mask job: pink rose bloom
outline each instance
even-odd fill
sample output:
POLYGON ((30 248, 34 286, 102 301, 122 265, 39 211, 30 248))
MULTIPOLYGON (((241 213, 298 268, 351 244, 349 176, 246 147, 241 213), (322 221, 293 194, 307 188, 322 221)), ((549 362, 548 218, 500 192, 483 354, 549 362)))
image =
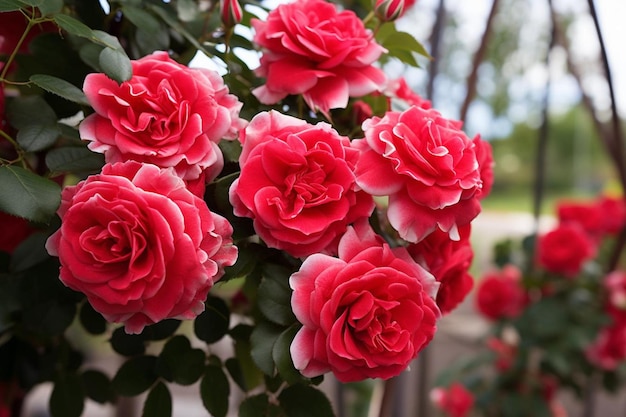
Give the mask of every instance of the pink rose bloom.
POLYGON ((586 348, 585 353, 588 360, 593 364, 604 370, 613 371, 626 360, 626 323, 619 322, 602 329, 593 343, 586 348))
POLYGON ((474 395, 462 384, 457 382, 453 382, 448 389, 437 387, 432 390, 430 394, 431 401, 435 404, 436 407, 445 413, 448 417, 463 417, 468 416, 474 404, 474 395))
POLYGON ((172 169, 162 169, 154 165, 130 161, 125 163, 107 164, 99 175, 91 176, 78 184, 64 189, 58 213, 62 221, 61 228, 48 239, 46 247, 50 254, 59 257, 61 265, 60 278, 65 285, 86 295, 92 306, 111 322, 123 322, 128 333, 139 333, 147 325, 169 318, 191 319, 203 311, 208 291, 223 274, 223 268, 234 264, 238 251, 232 244, 232 228, 226 219, 209 211, 203 200, 192 194, 172 169))
POLYGON ((231 94, 218 73, 204 69, 191 69, 172 60, 166 52, 157 52, 132 62, 133 74, 131 79, 120 84, 100 73, 89 74, 84 81, 84 91, 95 112, 84 120, 80 126, 81 138, 90 141, 89 148, 93 151, 103 153, 107 162, 112 163, 132 160, 154 164, 160 167, 174 167, 178 175, 186 181, 196 180, 206 171, 206 181, 214 179, 223 168, 223 156, 217 144, 222 138, 234 139, 246 123, 238 117, 242 103, 231 94))
POLYGON ((568 277, 573 277, 579 273, 584 263, 592 258, 595 254, 595 245, 589 236, 585 233, 583 229, 576 224, 565 223, 559 225, 554 229, 539 237, 537 244, 538 264, 549 272, 557 274, 562 274, 568 277))
POLYGON ((230 188, 230 199, 236 216, 252 218, 256 232, 268 246, 283 250, 296 257, 303 257, 317 252, 336 253, 338 241, 348 225, 361 218, 368 218, 375 207, 371 196, 359 190, 356 185, 353 169, 359 156, 359 152, 351 148, 348 138, 341 136, 329 125, 323 122, 313 125, 299 119, 271 111, 257 114, 240 136, 243 146, 240 158, 241 174, 230 188))
POLYGON ((416 106, 425 109, 432 109, 432 103, 428 100, 416 93, 409 87, 404 77, 399 77, 401 78, 389 81, 386 87, 385 92, 389 97, 398 99, 410 106, 416 106))
POLYGON ((473 257, 473 252, 470 242, 470 225, 466 225, 459 228, 460 240, 456 241, 450 239, 448 233, 437 230, 430 234, 424 239, 416 244, 409 245, 408 249, 413 258, 430 272, 440 284, 436 300, 438 306, 443 314, 447 314, 456 308, 465 298, 472 289, 474 281, 469 272, 473 257))
POLYGON ((378 196, 390 196, 387 214, 390 223, 402 238, 410 242, 418 242, 436 229, 449 233, 452 239, 459 240, 458 227, 469 223, 481 212, 477 194, 482 187, 480 168, 475 150, 476 146, 461 129, 461 123, 443 118, 436 110, 413 106, 402 112, 389 111, 383 118, 374 117, 362 123, 366 138, 356 140, 351 143, 363 153, 356 166, 357 183, 368 193, 378 196))
POLYGON ((522 287, 521 278, 522 280, 521 272, 515 265, 507 265, 499 271, 491 271, 484 275, 478 284, 475 297, 476 309, 487 318, 493 320, 497 320, 505 318, 514 318, 520 315, 528 303, 528 298, 525 291, 522 287))
POLYGON ((296 317, 303 325, 294 338, 290 351, 295 366, 305 377, 313 377, 331 371, 342 382, 358 381, 368 378, 390 378, 402 372, 417 355, 431 340, 436 330, 436 319, 441 315, 433 299, 438 286, 433 277, 411 259, 404 248, 391 249, 364 221, 347 231, 339 246, 339 258, 321 254, 313 254, 305 260, 299 271, 290 276, 290 285, 293 290, 291 304, 296 317))
POLYGON ((357 97, 381 90, 385 80, 384 72, 372 65, 386 49, 375 42, 373 34, 364 27, 363 23, 354 12, 347 10, 339 11, 333 3, 322 0, 299 0, 279 6, 270 12, 266 21, 251 20, 255 31, 254 42, 264 49, 257 75, 266 78, 266 84, 253 90, 253 94, 264 104, 275 104, 289 95, 301 95, 310 108, 328 114, 330 109, 347 107, 349 97, 357 97))

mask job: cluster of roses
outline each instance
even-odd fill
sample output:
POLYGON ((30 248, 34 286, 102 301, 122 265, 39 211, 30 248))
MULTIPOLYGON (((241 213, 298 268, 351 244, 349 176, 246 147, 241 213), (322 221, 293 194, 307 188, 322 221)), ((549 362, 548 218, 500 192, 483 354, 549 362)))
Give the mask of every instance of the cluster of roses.
POLYGON ((60 278, 68 287, 84 293, 91 305, 110 322, 124 323, 127 332, 141 332, 144 326, 172 317, 190 319, 202 312, 209 289, 238 258, 231 223, 211 210, 203 199, 206 184, 219 177, 225 161, 218 142, 238 138, 241 145, 240 173, 228 193, 235 216, 251 218, 258 237, 266 244, 303 261, 298 271, 291 275, 292 309, 302 326, 290 347, 293 362, 303 375, 311 377, 331 371, 343 382, 373 377, 388 378, 399 374, 434 337, 437 317, 452 310, 470 291, 473 282, 468 270, 473 256, 469 240, 471 221, 480 213, 480 200, 488 194, 493 180, 491 146, 477 136, 471 140, 462 130, 461 122, 447 119, 407 87, 405 80, 389 81, 375 63, 384 51, 355 14, 323 0, 301 0, 279 6, 263 21, 253 18, 254 42, 263 50, 257 74, 267 81, 252 92, 262 104, 273 105, 292 95, 300 95, 311 109, 332 121, 331 110, 348 107, 350 98, 382 93, 389 98, 389 112, 376 117, 365 102, 353 102, 362 120, 363 138, 348 138, 323 121, 316 124, 273 110, 259 113, 248 122, 238 116, 243 104, 232 94, 217 71, 189 68, 176 62, 163 51, 132 61, 133 78, 120 84, 99 73, 87 75, 82 89, 95 112, 80 122, 80 135, 92 151, 104 154, 106 163, 101 172, 64 188, 59 211, 61 226, 46 242, 47 251, 61 260, 60 278), (396 237, 388 243, 367 223, 376 207, 376 196, 396 237), (401 101, 404 111, 391 110, 392 101, 401 101))
MULTIPOLYGON (((615 371, 626 359, 626 272, 619 269, 603 274, 592 264, 609 252, 626 226, 626 204, 623 198, 604 195, 590 201, 561 201, 557 208, 556 224, 552 228, 538 236, 530 268, 538 273, 528 278, 516 264, 508 263, 500 269, 489 271, 483 275, 475 293, 476 310, 485 318, 499 324, 498 331, 486 340, 486 347, 493 353, 493 364, 498 375, 504 375, 523 362, 520 342, 537 343, 533 335, 519 334, 511 327, 501 325, 519 318, 539 300, 555 297, 574 289, 580 284, 581 288, 591 289, 601 299, 596 303, 602 309, 596 315, 608 317, 596 330, 595 340, 589 339, 586 347, 581 347, 579 354, 600 371, 615 371)), ((515 389, 521 392, 537 392, 554 417, 567 415, 563 406, 555 396, 560 384, 556 377, 539 369, 535 369, 514 382, 515 389)), ((474 396, 463 384, 456 382, 446 388, 438 387, 433 394, 434 403, 451 416, 463 417, 468 415, 474 404, 474 396)))

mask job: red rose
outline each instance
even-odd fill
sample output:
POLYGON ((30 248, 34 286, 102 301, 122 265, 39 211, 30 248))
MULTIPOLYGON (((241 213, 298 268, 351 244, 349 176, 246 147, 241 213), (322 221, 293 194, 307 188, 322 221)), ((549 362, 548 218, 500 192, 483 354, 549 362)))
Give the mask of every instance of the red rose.
POLYGON ((387 112, 383 118, 374 117, 362 123, 366 138, 353 141, 354 146, 364 152, 356 165, 357 183, 368 193, 380 196, 389 196, 389 205, 387 215, 392 226, 402 238, 410 242, 418 242, 437 228, 450 233, 451 238, 458 240, 458 227, 469 223, 481 212, 477 194, 481 187, 480 169, 475 151, 476 144, 461 131, 461 123, 443 118, 436 110, 413 106, 403 112, 387 112))
POLYGON ((440 284, 436 300, 438 306, 443 314, 451 312, 458 304, 462 302, 473 287, 473 279, 469 272, 473 257, 473 253, 470 242, 470 225, 466 225, 459 228, 460 240, 456 241, 450 239, 448 233, 437 230, 418 243, 410 245, 408 249, 414 259, 428 270, 440 284))
POLYGON ((416 93, 409 87, 404 77, 399 78, 391 81, 387 84, 386 90, 386 94, 393 98, 396 98, 401 100, 409 106, 416 106, 425 109, 432 109, 432 102, 428 100, 416 93))
POLYGON ((464 417, 468 415, 474 404, 474 397, 471 392, 467 390, 463 384, 457 382, 453 382, 448 389, 440 387, 434 388, 430 394, 431 399, 436 406, 450 417, 464 417))
POLYGON ((353 169, 360 153, 350 147, 348 138, 340 136, 331 126, 325 123, 311 125, 302 120, 271 111, 257 114, 242 134, 243 149, 240 158, 241 173, 230 189, 230 198, 235 215, 253 218, 255 230, 268 246, 283 250, 296 257, 302 257, 318 252, 336 253, 338 241, 348 225, 361 218, 369 217, 375 207, 372 197, 361 191, 357 191, 353 169))
POLYGON ((433 299, 437 284, 432 276, 410 258, 405 248, 392 249, 364 222, 348 229, 339 246, 339 258, 321 254, 313 254, 305 260, 300 270, 290 277, 290 286, 294 290, 291 302, 294 313, 303 326, 296 335, 290 350, 295 367, 305 376, 312 377, 331 371, 342 382, 356 381, 368 378, 389 378, 400 374, 434 336, 439 311, 433 299))
POLYGON ((0 251, 6 252, 12 254, 16 247, 34 231, 27 220, 13 216, 4 212, 0 211, 0 229, 2 232, 2 237, 0 240, 0 251))
POLYGON ((619 233, 626 224, 626 205, 623 198, 607 196, 600 196, 599 198, 589 201, 562 201, 558 204, 557 213, 559 222, 563 224, 568 223, 573 223, 577 224, 584 229, 584 231, 597 241, 601 239, 606 235, 615 235, 619 233))
POLYGON ((251 20, 255 31, 254 42, 263 48, 258 75, 266 78, 266 84, 253 90, 253 94, 264 104, 274 104, 289 95, 301 95, 312 110, 318 109, 326 115, 331 108, 346 108, 349 97, 357 97, 381 90, 385 80, 384 72, 372 65, 385 50, 376 42, 372 33, 364 27, 363 23, 352 10, 339 11, 333 3, 322 0, 300 0, 278 6, 270 12, 266 21, 251 20))
POLYGON ((133 74, 131 79, 120 84, 100 73, 87 75, 84 84, 85 94, 96 112, 85 119, 80 126, 81 138, 91 141, 89 148, 94 151, 104 153, 107 162, 111 163, 132 160, 154 164, 160 167, 175 167, 177 174, 187 181, 195 180, 206 170, 207 181, 211 181, 223 168, 223 156, 217 145, 221 138, 234 139, 245 123, 238 116, 242 103, 233 95, 229 94, 228 89, 217 72, 203 69, 191 69, 174 61, 164 52, 157 52, 132 62, 133 74))
POLYGON ((626 323, 619 322, 602 329, 593 343, 586 348, 585 353, 589 361, 602 369, 610 371, 615 370, 626 358, 626 323))
POLYGON ((623 197, 600 196, 596 203, 601 213, 603 213, 602 219, 601 232, 610 235, 617 235, 626 225, 626 203, 623 197))
POLYGON ((138 333, 147 325, 169 318, 192 318, 203 311, 207 294, 214 282, 222 276, 224 266, 232 265, 238 253, 231 240, 232 228, 224 218, 209 211, 204 201, 191 193, 172 169, 162 169, 154 165, 130 161, 125 163, 107 164, 99 175, 91 176, 77 185, 65 188, 58 213, 62 221, 61 228, 49 238, 46 247, 50 254, 59 257, 61 265, 60 278, 68 287, 84 293, 93 307, 110 322, 123 322, 128 332, 138 333))
MULTIPOLYGON (((20 39, 28 25, 28 20, 22 11, 13 11, 9 12, 0 12, 0 54, 8 56, 12 54, 20 39)), ((20 46, 18 52, 25 53, 29 51, 28 47, 33 38, 45 32, 50 32, 58 30, 55 24, 51 22, 45 22, 31 28, 25 39, 20 46)))
POLYGON ((507 265, 502 270, 489 272, 483 276, 476 290, 476 306, 478 311, 488 318, 494 320, 505 318, 513 318, 521 314, 527 303, 527 297, 525 292, 521 285, 521 273, 519 269, 512 265, 507 265))
POLYGON ((593 243, 589 236, 576 224, 565 223, 559 225, 554 229, 547 233, 539 237, 537 244, 538 264, 548 271, 557 274, 562 274, 568 277, 573 277, 579 272, 585 262, 590 259, 595 255, 595 248, 593 243))

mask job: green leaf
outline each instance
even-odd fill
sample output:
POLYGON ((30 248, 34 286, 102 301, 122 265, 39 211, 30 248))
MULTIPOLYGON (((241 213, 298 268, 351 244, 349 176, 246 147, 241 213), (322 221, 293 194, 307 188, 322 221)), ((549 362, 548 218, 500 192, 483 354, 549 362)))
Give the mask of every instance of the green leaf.
POLYGON ((142 417, 171 417, 172 413, 172 399, 170 391, 163 382, 160 382, 154 386, 149 393, 145 401, 143 410, 142 417))
POLYGON ((278 324, 286 326, 290 325, 296 321, 291 306, 291 290, 288 283, 289 278, 291 274, 291 270, 280 265, 266 264, 263 270, 264 279, 262 280, 258 290, 258 302, 259 308, 266 318, 278 324))
POLYGON ((93 335, 97 335, 102 334, 106 331, 107 327, 107 323, 103 316, 94 309, 89 302, 84 302, 80 309, 79 316, 80 323, 87 332, 93 335))
POLYGON ((54 386, 49 401, 50 412, 53 417, 78 417, 82 414, 84 407, 84 393, 81 384, 80 378, 75 374, 61 374, 54 380, 54 386))
POLYGON ((0 210, 35 222, 48 223, 56 211, 60 204, 61 198, 61 188, 57 183, 39 176, 23 168, 14 166, 0 166, 0 210))
POLYGON ((45 244, 48 237, 45 233, 37 232, 27 237, 15 250, 11 259, 10 270, 14 272, 24 271, 50 258, 50 256, 45 248, 45 244))
POLYGON ((175 331, 180 327, 181 321, 177 319, 166 319, 154 324, 145 327, 141 334, 142 338, 146 340, 163 340, 173 335, 175 331))
POLYGON ((80 37, 87 39, 95 43, 99 44, 103 46, 112 46, 100 40, 93 30, 86 25, 80 21, 68 15, 64 14, 56 14, 53 18, 59 27, 71 34, 80 37))
POLYGON ((210 365, 206 367, 200 386, 200 392, 202 400, 204 406, 213 417, 225 417, 228 411, 230 389, 228 380, 222 368, 214 365, 210 365))
MULTIPOLYGON (((13 326, 15 318, 14 313, 21 308, 19 300, 19 280, 12 276, 4 274, 0 274, 0 334, 2 334, 13 326)), ((0 369, 2 366, 2 362, 0 359, 0 369)), ((0 342, 1 346, 3 342, 0 342)))
POLYGON ((161 27, 159 22, 154 16, 143 9, 128 4, 122 5, 122 11, 125 17, 131 22, 138 28, 153 35, 155 35, 160 31, 161 27))
POLYGON ((150 388, 158 378, 155 370, 157 359, 155 356, 151 356, 145 355, 132 358, 126 361, 119 369, 114 377, 112 382, 116 392, 125 396, 133 396, 141 394, 150 388))
POLYGON ((229 334, 235 341, 234 351, 235 349, 235 355, 239 363, 244 382, 242 383, 250 390, 260 385, 263 381, 263 373, 255 363, 251 355, 251 345, 250 338, 254 328, 249 325, 240 324, 234 327, 229 333, 229 334))
POLYGON ((132 334, 127 334, 124 329, 124 327, 118 327, 112 334, 110 341, 112 348, 118 353, 125 356, 131 356, 140 355, 145 352, 145 347, 144 338, 142 335, 132 334))
POLYGON ((281 406, 285 411, 286 415, 290 417, 335 417, 330 402, 324 393, 310 386, 297 384, 288 387, 279 394, 279 401, 281 406))
POLYGON ((264 321, 257 324, 254 328, 250 337, 251 349, 251 356, 254 362, 266 375, 273 376, 275 373, 275 365, 272 352, 276 341, 285 328, 264 321))
POLYGON ((65 172, 84 173, 94 173, 99 172, 104 164, 104 155, 90 151, 86 146, 69 146, 52 149, 46 153, 45 162, 50 171, 57 173, 65 172))
POLYGON ((39 337, 48 338, 60 335, 71 325, 74 319, 76 311, 76 305, 52 298, 51 298, 47 300, 30 306, 22 312, 22 320, 25 330, 39 337))
POLYGON ((83 105, 90 105, 83 91, 74 85, 62 79, 50 75, 42 74, 35 74, 30 77, 31 81, 41 88, 49 92, 57 95, 70 101, 83 105))
POLYGON ((47 125, 51 125, 56 124, 57 120, 56 113, 40 95, 32 95, 17 98, 11 101, 7 108, 7 117, 11 125, 19 130, 27 127, 32 124, 47 125))
POLYGON ((156 363, 156 372, 168 381, 175 382, 182 385, 190 385, 196 382, 202 376, 204 363, 206 358, 205 353, 199 349, 192 349, 189 341, 186 336, 178 335, 169 340, 164 347, 156 363))
POLYGON ((86 396, 96 402, 102 404, 109 402, 113 402, 115 399, 115 394, 110 380, 103 372, 96 370, 86 370, 81 375, 81 385, 83 386, 86 396))
POLYGON ((132 67, 130 59, 122 49, 105 48, 100 52, 99 59, 99 66, 106 75, 119 83, 129 80, 132 76, 132 67))
POLYGON ((229 374, 235 383, 245 392, 249 391, 241 366, 240 362, 235 358, 228 358, 225 362, 225 366, 229 374))
POLYGON ((238 417, 264 417, 273 416, 276 414, 270 414, 270 407, 274 405, 269 403, 269 399, 266 393, 262 393, 246 398, 240 405, 238 413, 238 417))
POLYGON ((43 16, 47 16, 61 11, 63 7, 63 0, 37 0, 37 6, 43 16))
POLYGON ((204 53, 208 56, 213 56, 213 54, 202 45, 192 34, 188 32, 185 28, 176 18, 169 14, 166 10, 159 6, 155 5, 149 5, 148 7, 154 12, 169 26, 175 31, 182 35, 189 43, 197 49, 204 53))
POLYGON ((20 1, 16 0, 0 0, 0 12, 4 12, 15 11, 21 9, 24 5, 20 1))
POLYGON ((52 146, 61 133, 55 124, 46 125, 40 124, 31 124, 20 129, 17 133, 17 143, 25 150, 31 152, 35 152, 43 150, 52 146))
POLYGON ((206 306, 205 311, 198 316, 194 321, 194 331, 197 337, 209 344, 217 342, 227 334, 230 323, 230 311, 224 300, 218 297, 209 296, 206 302, 206 306))
POLYGON ((280 334, 273 346, 272 356, 279 374, 284 380, 290 384, 292 384, 303 381, 304 377, 300 373, 295 367, 291 358, 290 349, 291 344, 300 326, 293 325, 280 334))

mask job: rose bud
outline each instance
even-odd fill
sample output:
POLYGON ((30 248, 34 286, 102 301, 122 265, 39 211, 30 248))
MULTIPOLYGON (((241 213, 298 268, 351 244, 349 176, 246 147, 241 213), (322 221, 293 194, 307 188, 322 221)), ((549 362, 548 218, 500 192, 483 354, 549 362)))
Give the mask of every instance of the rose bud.
POLYGON ((237 24, 240 23, 243 17, 243 11, 241 6, 237 0, 220 0, 220 8, 221 18, 222 22, 226 28, 231 28, 237 24))

